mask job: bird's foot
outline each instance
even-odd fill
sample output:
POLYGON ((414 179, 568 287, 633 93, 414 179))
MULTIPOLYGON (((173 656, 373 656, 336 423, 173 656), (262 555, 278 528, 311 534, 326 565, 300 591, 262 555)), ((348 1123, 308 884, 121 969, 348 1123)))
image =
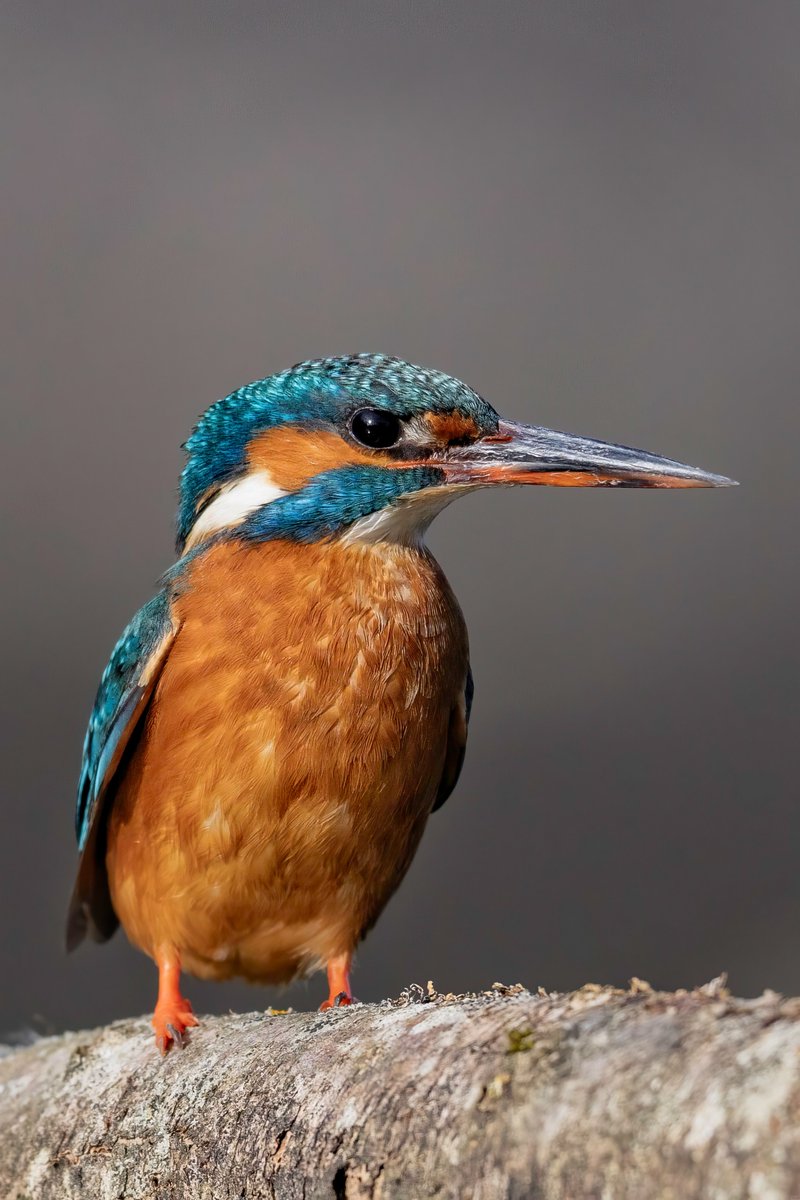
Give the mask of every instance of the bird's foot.
POLYGON ((349 1006, 357 1002, 354 996, 341 990, 338 994, 329 996, 319 1007, 319 1011, 325 1011, 330 1009, 349 1006))
POLYGON ((188 1028, 198 1026, 199 1023, 193 1012, 191 1003, 179 994, 158 1002, 151 1022, 156 1034, 156 1045, 163 1056, 167 1054, 173 1043, 182 1048, 185 1044, 185 1033, 188 1028))
POLYGON ((327 968, 328 988, 329 992, 328 999, 321 1004, 319 1011, 323 1011, 333 1008, 349 1006, 356 1002, 351 992, 350 979, 351 956, 349 953, 336 956, 328 961, 327 968))

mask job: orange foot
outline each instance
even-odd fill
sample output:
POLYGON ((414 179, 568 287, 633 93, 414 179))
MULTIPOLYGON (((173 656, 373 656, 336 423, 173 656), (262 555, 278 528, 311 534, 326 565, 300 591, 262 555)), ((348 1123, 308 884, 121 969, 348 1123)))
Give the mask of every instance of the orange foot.
POLYGON ((166 1055, 173 1043, 182 1048, 185 1044, 185 1035, 187 1028, 199 1026, 199 1022, 193 1013, 191 1003, 179 994, 175 997, 157 1003, 151 1023, 155 1031, 157 1046, 162 1055, 166 1055))
POLYGON ((157 960, 159 972, 159 992, 152 1022, 156 1035, 156 1044, 162 1055, 166 1055, 173 1042, 182 1048, 184 1044, 184 1035, 187 1029, 199 1024, 193 1013, 192 1004, 180 993, 180 958, 176 951, 170 948, 164 948, 159 954, 157 960))
POLYGON ((352 1005, 355 1001, 351 991, 349 975, 351 963, 351 955, 342 955, 330 961, 327 965, 327 971, 329 990, 328 999, 321 1004, 319 1011, 324 1011, 332 1008, 352 1005))
POLYGON ((332 995, 319 1006, 319 1011, 324 1011, 332 1008, 349 1006, 355 1003, 355 998, 343 991, 332 997, 332 995))

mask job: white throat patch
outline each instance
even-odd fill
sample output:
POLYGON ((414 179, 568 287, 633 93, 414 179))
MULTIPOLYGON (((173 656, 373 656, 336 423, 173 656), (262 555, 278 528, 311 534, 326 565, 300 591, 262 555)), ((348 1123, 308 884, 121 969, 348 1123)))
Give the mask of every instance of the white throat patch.
POLYGON ((429 487, 401 497, 391 504, 354 522, 341 538, 343 544, 372 544, 383 542, 405 545, 419 545, 423 543, 425 533, 435 517, 455 499, 481 485, 467 484, 452 484, 429 487))

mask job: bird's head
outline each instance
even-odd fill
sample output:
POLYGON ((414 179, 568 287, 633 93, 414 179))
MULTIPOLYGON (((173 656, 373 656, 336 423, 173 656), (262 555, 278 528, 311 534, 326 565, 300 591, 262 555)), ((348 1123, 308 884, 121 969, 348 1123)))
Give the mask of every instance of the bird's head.
POLYGON ((191 549, 218 535, 257 540, 280 538, 309 541, 341 537, 348 540, 410 542, 420 539, 433 517, 455 497, 474 488, 498 484, 546 484, 564 486, 689 487, 727 486, 732 480, 638 450, 503 420, 478 393, 452 377, 386 356, 368 354, 310 361, 246 386, 217 402, 205 413, 186 444, 188 459, 181 478, 178 549, 191 549))

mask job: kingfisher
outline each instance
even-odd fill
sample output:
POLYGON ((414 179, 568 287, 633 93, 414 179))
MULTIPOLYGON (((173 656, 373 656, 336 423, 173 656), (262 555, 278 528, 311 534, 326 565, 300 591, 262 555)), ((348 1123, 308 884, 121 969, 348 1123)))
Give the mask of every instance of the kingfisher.
POLYGON ((306 361, 235 391, 206 410, 188 439, 179 492, 177 560, 122 634, 103 673, 85 739, 76 813, 79 865, 68 917, 67 944, 107 940, 121 923, 130 941, 155 961, 159 983, 152 1025, 162 1054, 198 1022, 180 984, 182 970, 203 978, 281 984, 325 968, 329 994, 321 1009, 353 1003, 350 975, 354 952, 407 872, 429 818, 451 795, 462 769, 473 691, 466 626, 458 602, 423 538, 432 520, 451 501, 476 489, 499 485, 678 488, 727 486, 734 481, 647 452, 502 419, 478 393, 454 377, 378 353, 306 361))

